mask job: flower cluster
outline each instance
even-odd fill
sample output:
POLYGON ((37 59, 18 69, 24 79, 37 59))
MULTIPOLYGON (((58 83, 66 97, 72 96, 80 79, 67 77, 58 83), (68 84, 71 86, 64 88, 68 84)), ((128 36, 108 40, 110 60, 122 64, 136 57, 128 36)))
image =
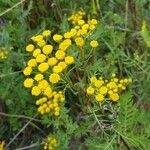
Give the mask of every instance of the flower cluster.
POLYGON ((147 28, 147 24, 145 20, 143 20, 141 30, 142 36, 148 48, 149 46, 150 48, 150 36, 147 28))
POLYGON ((105 80, 101 77, 99 79, 94 76, 90 78, 90 84, 88 88, 86 90, 87 94, 91 96, 94 96, 97 101, 101 102, 105 100, 109 100, 114 101, 114 102, 119 100, 121 92, 125 90, 126 90, 126 89, 128 85, 128 84, 132 82, 132 79, 128 78, 130 79, 125 78, 123 79, 118 79, 116 76, 116 74, 112 74, 112 76, 110 80, 111 81, 105 80))
POLYGON ((7 57, 8 52, 3 50, 2 48, 0 51, 0 60, 8 58, 7 57))
POLYGON ((27 65, 24 69, 23 72, 26 77, 27 77, 24 82, 24 86, 27 88, 31 88, 31 93, 33 96, 37 96, 40 98, 35 102, 38 106, 38 111, 42 114, 49 113, 50 111, 51 110, 55 110, 53 111, 56 117, 60 114, 59 102, 63 102, 64 100, 63 92, 54 90, 56 84, 61 80, 61 76, 64 70, 66 70, 68 66, 74 63, 74 57, 69 55, 67 55, 67 50, 71 45, 71 40, 69 39, 65 39, 63 35, 57 34, 51 35, 51 31, 49 30, 45 30, 42 34, 34 36, 30 39, 32 40, 32 44, 28 44, 26 47, 26 51, 30 53, 31 55, 31 59, 27 61, 27 65))
MULTIPOLYGON (((86 12, 79 11, 73 15, 72 16, 68 18, 68 22, 69 20, 73 25, 73 29, 72 27, 70 31, 65 33, 64 36, 67 38, 73 37, 75 42, 77 46, 81 48, 82 47, 85 45, 86 36, 90 34, 96 27, 97 23, 97 20, 96 19, 86 20, 86 18, 84 18, 86 14, 84 13, 86 12)), ((91 47, 96 48, 98 46, 98 42, 94 40, 93 39, 90 43, 91 47)))
POLYGON ((44 145, 44 150, 51 150, 55 149, 56 146, 57 148, 58 143, 56 139, 57 138, 52 137, 48 137, 44 145))
POLYGON ((0 150, 4 150, 4 143, 5 145, 4 141, 0 141, 0 150))

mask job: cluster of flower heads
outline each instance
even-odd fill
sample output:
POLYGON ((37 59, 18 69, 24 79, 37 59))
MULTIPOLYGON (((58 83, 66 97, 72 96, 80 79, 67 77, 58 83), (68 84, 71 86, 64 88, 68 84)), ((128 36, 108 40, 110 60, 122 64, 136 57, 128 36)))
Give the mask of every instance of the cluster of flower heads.
POLYGON ((0 48, 0 60, 6 59, 7 57, 8 52, 6 51, 4 51, 6 50, 2 48, 1 50, 0 48))
POLYGON ((62 35, 58 34, 51 35, 51 31, 49 30, 45 30, 42 34, 34 36, 31 38, 32 42, 33 43, 26 46, 26 51, 30 53, 31 55, 31 59, 27 61, 27 65, 25 68, 23 72, 26 77, 27 77, 24 82, 24 86, 27 88, 31 88, 31 94, 35 96, 38 96, 39 98, 36 102, 37 107, 38 105, 38 112, 42 114, 48 113, 51 111, 53 112, 55 116, 59 116, 60 112, 59 103, 64 101, 64 96, 62 92, 60 91, 52 90, 55 88, 55 84, 57 84, 61 79, 61 75, 66 68, 70 65, 74 63, 74 57, 72 56, 67 55, 67 49, 71 44, 71 40, 69 39, 64 39, 62 35), (52 44, 48 43, 53 43, 53 46, 52 44))
POLYGON ((141 29, 142 35, 143 38, 148 48, 149 46, 150 48, 150 36, 147 28, 147 24, 145 20, 143 20, 141 29))
MULTIPOLYGON (((95 19, 87 20, 89 21, 83 19, 85 15, 85 12, 80 11, 73 15, 71 17, 67 19, 72 22, 74 26, 71 30, 63 34, 64 35, 58 34, 52 34, 50 30, 46 30, 41 34, 34 36, 31 38, 32 42, 32 44, 28 44, 26 47, 26 51, 30 53, 31 55, 31 59, 27 61, 27 65, 25 68, 23 72, 26 77, 27 77, 24 82, 24 86, 27 88, 31 88, 31 94, 39 97, 37 101, 36 100, 36 104, 38 107, 38 112, 42 114, 53 112, 54 116, 59 116, 60 112, 60 108, 59 106, 60 102, 63 102, 65 98, 62 92, 63 91, 59 91, 53 90, 55 86, 61 79, 61 74, 62 74, 64 70, 66 70, 68 66, 74 63, 74 57, 69 55, 67 55, 67 51, 74 41, 78 47, 83 47, 85 43, 85 39, 84 36, 95 29, 97 24, 97 20, 95 19)), ((90 44, 92 48, 96 48, 98 46, 98 42, 95 40, 91 40, 90 44)))
MULTIPOLYGON (((75 42, 78 47, 83 47, 85 44, 86 36, 94 30, 95 30, 97 24, 97 20, 95 19, 87 20, 85 17, 85 12, 81 11, 79 11, 73 15, 72 16, 68 18, 68 22, 69 21, 73 24, 73 28, 68 32, 67 32, 63 35, 68 38, 71 36, 72 37, 73 37, 75 42)), ((98 42, 96 40, 92 40, 90 43, 91 47, 96 48, 98 46, 98 42)))
POLYGON ((57 147, 58 143, 59 142, 55 139, 57 138, 52 137, 48 137, 44 145, 44 150, 53 150, 57 147))
POLYGON ((131 78, 127 79, 127 78, 122 79, 118 79, 116 76, 116 74, 112 74, 112 76, 110 80, 111 81, 105 80, 101 77, 98 79, 94 76, 90 78, 90 84, 88 88, 86 90, 87 94, 91 96, 94 96, 97 101, 101 102, 105 100, 110 100, 115 102, 119 100, 121 92, 122 92, 127 89, 128 84, 132 82, 132 79, 131 78))
POLYGON ((4 150, 4 143, 5 145, 4 141, 0 141, 0 150, 4 150))

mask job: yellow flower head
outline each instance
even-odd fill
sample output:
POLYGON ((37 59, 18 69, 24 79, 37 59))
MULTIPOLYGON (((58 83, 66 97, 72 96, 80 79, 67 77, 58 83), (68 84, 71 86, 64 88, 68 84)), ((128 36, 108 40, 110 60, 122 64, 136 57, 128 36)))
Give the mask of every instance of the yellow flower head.
POLYGON ((31 90, 32 95, 36 96, 40 95, 41 91, 39 87, 38 86, 34 86, 32 89, 32 92, 31 90))
POLYGON ((103 101, 104 100, 104 96, 101 94, 97 94, 99 95, 95 95, 97 96, 95 97, 97 101, 103 101))
POLYGON ((56 54, 55 52, 55 57, 59 60, 63 60, 65 57, 65 52, 62 50, 57 50, 56 54))
POLYGON ((43 31, 42 35, 45 37, 49 37, 51 35, 51 31, 50 30, 47 30, 43 31))
POLYGON ((46 56, 43 54, 39 54, 38 56, 37 54, 36 61, 39 63, 41 63, 45 61, 46 60, 46 56))
POLYGON ((62 40, 63 36, 59 34, 55 34, 53 37, 53 40, 56 42, 60 42, 62 40))
POLYGON ((39 81, 43 79, 44 78, 42 74, 36 74, 34 78, 36 81, 39 81))
POLYGON ((32 72, 32 68, 30 67, 26 67, 23 72, 25 76, 31 75, 32 72))
POLYGON ((52 52, 53 48, 53 46, 51 45, 45 45, 42 50, 44 54, 48 55, 49 54, 52 52))
POLYGON ((93 95, 95 90, 94 91, 94 87, 93 89, 90 85, 90 87, 88 87, 86 91, 88 95, 93 95))
POLYGON ((53 71, 54 73, 58 73, 62 72, 62 67, 57 65, 58 66, 54 66, 53 68, 53 71))
POLYGON ((58 60, 54 57, 52 57, 48 59, 48 62, 49 66, 53 66, 57 64, 58 60))
POLYGON ((37 66, 37 64, 36 59, 30 59, 27 64, 28 64, 29 67, 33 67, 37 66))
POLYGON ((108 90, 107 87, 103 86, 102 87, 101 86, 99 90, 100 94, 106 94, 108 90))
POLYGON ((26 51, 28 52, 32 52, 34 49, 34 45, 30 44, 26 46, 26 51))
POLYGON ((84 41, 82 37, 77 37, 75 40, 76 45, 80 47, 83 47, 84 45, 84 41))
POLYGON ((38 70, 41 72, 44 72, 48 70, 49 66, 48 63, 42 63, 38 66, 38 70))
POLYGON ((114 101, 118 101, 119 99, 119 95, 116 93, 112 93, 109 95, 111 100, 114 101))
POLYGON ((98 46, 98 42, 94 40, 93 39, 90 43, 91 47, 96 48, 98 46))
POLYGON ((41 50, 39 49, 35 49, 33 52, 33 56, 36 57, 40 54, 41 54, 41 50))
POLYGON ((34 80, 31 78, 27 78, 24 82, 24 87, 29 88, 31 88, 33 85, 34 80))
POLYGON ((68 57, 65 57, 65 63, 68 65, 72 65, 70 64, 74 63, 74 57, 70 56, 66 56, 68 57))
POLYGON ((60 76, 56 73, 52 73, 49 77, 49 81, 53 84, 57 83, 60 79, 60 76))

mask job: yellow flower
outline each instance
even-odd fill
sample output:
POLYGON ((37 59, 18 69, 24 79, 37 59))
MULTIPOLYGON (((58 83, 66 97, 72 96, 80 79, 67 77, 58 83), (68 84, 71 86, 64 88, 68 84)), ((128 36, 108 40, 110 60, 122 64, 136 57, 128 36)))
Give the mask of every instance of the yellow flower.
POLYGON ((106 94, 108 90, 107 87, 103 86, 102 87, 101 86, 99 90, 100 94, 106 94))
POLYGON ((45 37, 49 37, 51 35, 51 31, 50 30, 47 30, 43 31, 42 35, 45 37))
POLYGON ((97 27, 94 25, 90 25, 89 29, 90 27, 90 30, 93 30, 97 27))
POLYGON ((81 26, 86 22, 83 20, 79 20, 78 23, 79 26, 81 26))
POLYGON ((116 93, 112 93, 109 95, 111 100, 114 101, 118 101, 119 99, 119 95, 116 93))
POLYGON ((97 80, 94 82, 94 86, 98 88, 102 86, 104 83, 104 81, 102 80, 97 80))
POLYGON ((54 73, 58 73, 62 72, 62 67, 57 65, 58 66, 54 66, 53 68, 53 71, 54 73))
POLYGON ((39 63, 41 63, 45 61, 46 60, 46 56, 44 54, 40 54, 36 57, 36 61, 39 63))
POLYGON ((25 76, 31 75, 32 72, 32 68, 30 67, 26 67, 23 72, 25 76))
POLYGON ((51 87, 47 87, 44 91, 44 95, 45 95, 50 98, 52 97, 52 91, 51 87))
POLYGON ((91 47, 96 48, 98 46, 98 42, 94 40, 93 39, 90 43, 91 47))
POLYGON ((37 44, 39 47, 43 47, 45 44, 46 46, 46 44, 45 40, 39 40, 37 43, 37 44))
POLYGON ((73 28, 73 29, 70 30, 70 33, 73 38, 76 34, 77 32, 77 30, 73 28))
POLYGON ((90 19, 90 23, 94 25, 98 24, 97 23, 97 20, 96 19, 92 19, 91 21, 90 19))
POLYGON ((34 86, 32 89, 32 92, 31 90, 32 95, 36 96, 40 95, 41 91, 39 87, 38 86, 34 86))
POLYGON ((72 56, 68 56, 66 57, 65 58, 65 63, 68 65, 72 64, 73 62, 74 64, 74 58, 72 56))
POLYGON ((49 77, 49 81, 54 84, 55 83, 56 83, 60 80, 60 76, 56 73, 52 73, 49 77))
POLYGON ((43 91, 44 90, 49 86, 49 84, 47 80, 40 80, 38 86, 40 89, 41 90, 43 91))
POLYGON ((29 88, 31 88, 33 85, 33 81, 35 81, 31 78, 27 78, 24 82, 24 87, 29 88))
POLYGON ((93 83, 95 83, 97 80, 98 79, 94 76, 90 78, 90 82, 93 83))
POLYGON ((94 87, 93 89, 91 86, 86 89, 88 90, 86 90, 88 95, 93 95, 95 90, 94 91, 94 87))
POLYGON ((34 45, 30 44, 26 46, 26 51, 31 52, 34 50, 34 45))
POLYGON ((71 38, 71 33, 70 32, 66 32, 65 34, 64 32, 64 38, 69 39, 71 38))
POLYGON ((61 50, 57 50, 56 54, 55 52, 55 57, 59 60, 61 60, 65 58, 65 52, 61 50))
POLYGON ((59 66, 63 69, 62 70, 66 69, 67 66, 65 62, 63 61, 61 62, 59 62, 58 65, 59 66))
POLYGON ((35 75, 34 79, 37 81, 39 81, 43 79, 43 75, 42 74, 39 74, 35 75))
POLYGON ((87 30, 89 28, 89 24, 84 24, 82 27, 83 30, 87 30))
POLYGON ((80 47, 82 47, 84 45, 84 41, 82 37, 77 37, 75 40, 76 45, 80 47))
POLYGON ((43 36, 41 35, 36 35, 38 36, 33 36, 31 39, 35 42, 37 42, 43 40, 43 36))
POLYGON ((0 150, 4 150, 4 143, 5 145, 4 141, 1 142, 0 140, 0 150))
POLYGON ((33 67, 37 66, 37 64, 36 59, 30 59, 27 64, 28 64, 29 67, 33 67))
POLYGON ((49 66, 53 66, 57 64, 58 60, 54 57, 52 57, 48 59, 48 62, 49 66))
POLYGON ((38 70, 41 72, 44 72, 48 70, 49 66, 48 63, 42 63, 38 66, 38 70))
POLYGON ((97 96, 95 97, 97 101, 103 101, 104 100, 104 96, 101 94, 97 94, 99 95, 95 95, 97 96))
POLYGON ((36 57, 40 54, 41 54, 41 50, 39 49, 35 49, 33 52, 33 56, 36 57))
POLYGON ((53 36, 53 40, 56 42, 60 42, 62 40, 63 36, 58 34, 56 34, 53 36))
POLYGON ((65 39, 64 41, 59 44, 59 49, 65 51, 71 44, 71 40, 69 39, 65 39))
POLYGON ((49 54, 52 52, 53 48, 53 46, 51 45, 45 45, 42 50, 44 54, 48 55, 49 54))

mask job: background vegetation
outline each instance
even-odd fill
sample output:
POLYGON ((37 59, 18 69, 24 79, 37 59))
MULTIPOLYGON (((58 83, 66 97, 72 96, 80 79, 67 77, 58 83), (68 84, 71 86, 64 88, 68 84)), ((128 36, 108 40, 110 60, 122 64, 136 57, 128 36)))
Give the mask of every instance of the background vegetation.
MULTIPOLYGON (((42 149, 43 140, 49 135, 55 135, 59 143, 58 149, 67 150, 78 150, 82 149, 97 150, 148 150, 150 145, 150 102, 149 98, 150 94, 150 48, 148 44, 149 36, 149 32, 147 29, 147 38, 143 37, 141 29, 142 21, 146 20, 149 29, 150 4, 150 0, 81 0, 31 0, 29 1, 25 0, 19 2, 15 0, 0 0, 0 49, 7 53, 7 59, 0 59, 0 139, 5 141, 6 149, 14 150, 15 149, 42 149), (65 92, 66 101, 64 106, 62 106, 62 113, 58 120, 47 115, 42 116, 37 113, 34 99, 30 92, 23 87, 24 76, 22 71, 25 66, 28 55, 24 49, 32 36, 41 32, 46 29, 51 29, 55 32, 59 32, 63 33, 69 29, 69 25, 66 18, 78 10, 84 10, 89 18, 96 18, 99 22, 96 30, 91 38, 97 39, 101 46, 97 50, 94 57, 96 61, 88 66, 88 70, 91 75, 98 71, 104 77, 109 78, 112 72, 116 72, 119 77, 131 77, 133 82, 127 92, 123 94, 120 100, 117 104, 105 105, 101 109, 95 104, 90 108, 81 104, 76 94, 69 88, 65 92)), ((78 83, 78 87, 82 90, 82 83, 78 83)))

